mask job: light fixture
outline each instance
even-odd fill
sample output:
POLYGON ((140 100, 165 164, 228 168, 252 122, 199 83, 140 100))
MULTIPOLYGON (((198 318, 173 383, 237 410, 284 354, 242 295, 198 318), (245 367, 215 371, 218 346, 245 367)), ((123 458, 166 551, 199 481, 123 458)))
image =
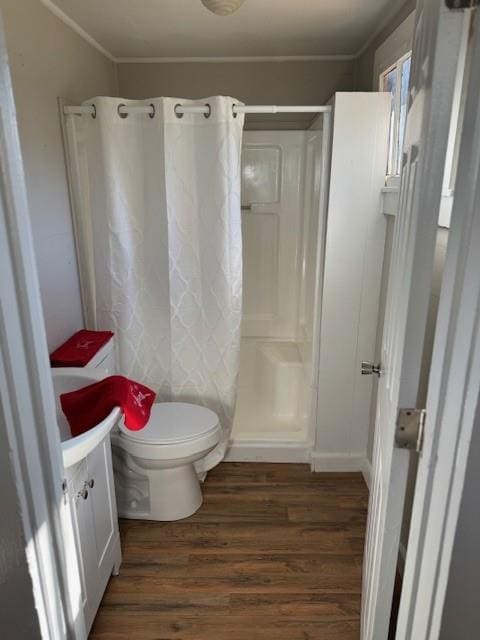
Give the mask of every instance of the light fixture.
POLYGON ((224 16, 230 15, 240 8, 245 0, 201 0, 202 3, 208 10, 217 15, 224 16))

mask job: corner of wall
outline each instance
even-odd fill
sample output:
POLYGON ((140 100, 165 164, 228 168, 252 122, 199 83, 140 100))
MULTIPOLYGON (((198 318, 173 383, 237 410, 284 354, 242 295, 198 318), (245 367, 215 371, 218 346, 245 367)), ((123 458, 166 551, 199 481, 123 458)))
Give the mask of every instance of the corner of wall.
POLYGON ((116 95, 118 97, 120 97, 120 91, 119 70, 119 65, 120 63, 116 61, 111 62, 114 66, 114 79, 116 95))
POLYGON ((416 0, 405 0, 405 2, 391 18, 377 36, 373 38, 369 45, 358 55, 354 62, 354 85, 356 91, 374 91, 372 80, 375 51, 412 12, 416 10, 416 0))

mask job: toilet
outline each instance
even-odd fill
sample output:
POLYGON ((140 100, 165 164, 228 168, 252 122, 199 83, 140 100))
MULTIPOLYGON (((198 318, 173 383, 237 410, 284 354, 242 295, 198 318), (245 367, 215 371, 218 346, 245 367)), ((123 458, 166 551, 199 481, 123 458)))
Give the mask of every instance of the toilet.
POLYGON ((187 403, 167 402, 153 405, 150 419, 145 428, 139 431, 130 431, 122 423, 118 431, 111 436, 119 516, 123 517, 164 521, 178 520, 192 515, 202 505, 202 493, 194 463, 204 457, 218 444, 220 437, 220 427, 217 415, 207 408, 187 403))
MULTIPOLYGON (((149 423, 140 431, 131 431, 122 422, 111 434, 112 450, 118 511, 119 517, 165 521, 179 520, 192 515, 202 504, 202 494, 199 480, 194 464, 203 458, 220 442, 221 429, 217 415, 209 409, 198 405, 179 402, 166 402, 153 404, 149 423)), ((87 366, 105 370, 106 376, 116 373, 114 350, 114 337, 96 355, 87 366)))

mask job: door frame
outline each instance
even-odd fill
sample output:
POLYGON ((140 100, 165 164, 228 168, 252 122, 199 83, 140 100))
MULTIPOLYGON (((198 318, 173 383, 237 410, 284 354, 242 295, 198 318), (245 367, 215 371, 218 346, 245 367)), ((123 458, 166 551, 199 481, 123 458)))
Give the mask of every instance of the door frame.
POLYGON ((0 266, 0 404, 6 432, 6 446, 10 450, 11 469, 16 489, 16 500, 25 539, 25 554, 31 579, 39 632, 44 639, 54 640, 68 638, 79 640, 86 638, 78 576, 78 560, 74 543, 71 517, 63 486, 64 474, 44 323, 29 214, 27 195, 10 70, 2 20, 0 15, 0 235, 1 247, 0 266))

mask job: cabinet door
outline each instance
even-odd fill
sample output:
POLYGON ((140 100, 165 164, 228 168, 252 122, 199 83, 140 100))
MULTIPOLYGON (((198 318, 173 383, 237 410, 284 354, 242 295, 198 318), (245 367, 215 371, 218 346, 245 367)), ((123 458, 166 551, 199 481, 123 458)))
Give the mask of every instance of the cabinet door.
POLYGON ((96 597, 95 590, 91 588, 95 583, 95 578, 97 571, 96 557, 93 551, 96 545, 94 530, 93 515, 91 507, 90 490, 84 486, 87 475, 87 466, 85 460, 77 467, 69 483, 69 491, 71 503, 73 508, 76 543, 79 554, 80 564, 79 568, 82 591, 82 602, 87 628, 89 628, 96 610, 96 597))
POLYGON ((96 556, 96 568, 99 575, 102 593, 112 569, 111 562, 111 548, 118 536, 118 524, 112 467, 110 439, 108 435, 87 458, 88 478, 88 483, 93 485, 90 490, 91 502, 91 507, 93 514, 96 556), (103 580, 103 571, 105 571, 105 580, 103 580))
POLYGON ((118 526, 113 477, 110 444, 110 439, 108 435, 86 459, 70 471, 68 484, 70 499, 73 506, 75 533, 80 563, 79 569, 82 589, 82 602, 87 632, 90 630, 114 565, 118 565, 120 555, 118 526))

